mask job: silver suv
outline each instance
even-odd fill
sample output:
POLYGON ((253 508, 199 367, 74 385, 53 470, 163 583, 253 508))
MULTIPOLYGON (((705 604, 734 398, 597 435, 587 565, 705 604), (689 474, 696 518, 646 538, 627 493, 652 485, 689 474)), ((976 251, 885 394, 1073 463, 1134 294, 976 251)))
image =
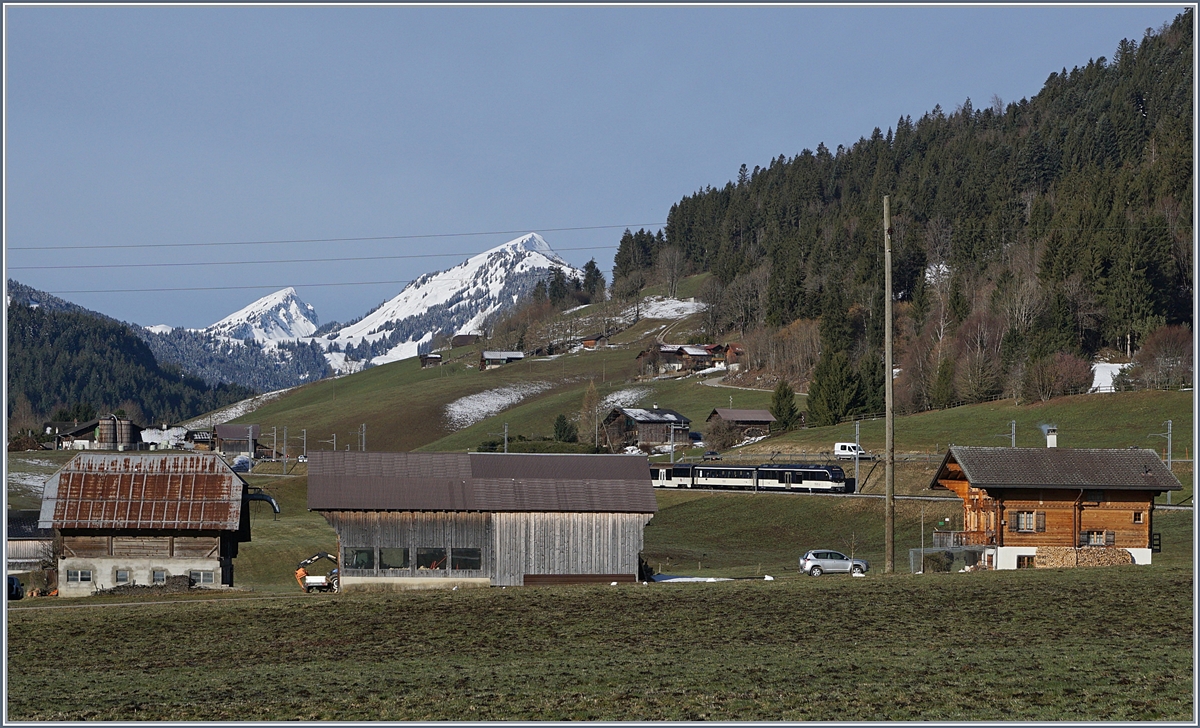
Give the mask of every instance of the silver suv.
POLYGON ((839 552, 827 550, 810 550, 799 559, 799 568, 801 572, 813 576, 819 576, 824 573, 842 573, 865 574, 869 568, 868 562, 861 559, 853 559, 839 552))

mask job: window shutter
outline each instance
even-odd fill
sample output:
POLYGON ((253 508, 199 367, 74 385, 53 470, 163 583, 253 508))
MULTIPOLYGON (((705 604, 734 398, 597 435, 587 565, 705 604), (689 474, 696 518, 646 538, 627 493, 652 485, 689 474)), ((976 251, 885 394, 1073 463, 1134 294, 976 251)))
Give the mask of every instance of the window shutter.
POLYGON ((1036 532, 1042 533, 1046 531, 1046 514, 1043 510, 1036 513, 1036 532))
POLYGON ((1079 534, 1078 545, 1081 547, 1087 545, 1088 539, 1088 535, 1086 531, 1080 531, 1079 534))
POLYGON ((1015 512, 1006 512, 1007 528, 1008 532, 1017 532, 1018 530, 1019 515, 1015 512))
POLYGON ((1115 531, 1105 531, 1104 535, 1105 539, 1105 546, 1113 546, 1115 543, 1115 531))

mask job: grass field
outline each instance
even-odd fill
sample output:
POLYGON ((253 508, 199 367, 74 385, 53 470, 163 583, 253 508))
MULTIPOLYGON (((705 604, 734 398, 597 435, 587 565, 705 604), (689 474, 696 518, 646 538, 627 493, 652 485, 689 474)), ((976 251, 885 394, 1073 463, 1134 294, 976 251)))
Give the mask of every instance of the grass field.
POLYGON ((1192 626, 1193 584, 1190 567, 1159 566, 907 576, 830 577, 673 585, 462 590, 388 595, 347 595, 60 609, 12 608, 9 613, 8 714, 9 720, 874 720, 1009 721, 1190 720, 1193 716, 1192 626))

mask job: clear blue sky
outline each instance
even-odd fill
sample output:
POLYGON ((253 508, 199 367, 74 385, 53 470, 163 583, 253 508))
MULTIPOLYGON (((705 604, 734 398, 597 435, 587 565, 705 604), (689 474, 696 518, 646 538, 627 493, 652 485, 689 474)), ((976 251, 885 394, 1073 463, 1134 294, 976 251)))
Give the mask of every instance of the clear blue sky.
POLYGON ((517 236, 510 234, 373 241, 183 248, 194 243, 443 234, 491 231, 539 231, 554 248, 608 247, 561 252, 577 266, 593 256, 608 270, 621 229, 550 232, 554 228, 662 223, 672 203, 708 185, 721 186, 745 163, 750 167, 824 143, 832 149, 940 105, 950 111, 969 97, 976 107, 1036 95, 1049 73, 1112 55, 1118 43, 1171 20, 1181 7, 1140 5, 1127 7, 567 7, 6 7, 5 241, 7 276, 114 317, 146 325, 205 326, 279 287, 293 285, 323 320, 349 320, 400 291, 401 281, 460 262, 456 257, 254 265, 247 261, 479 252, 517 236), (78 294, 67 291, 252 286, 263 289, 78 294), (128 249, 47 250, 102 245, 153 246, 128 249), (34 265, 122 266, 35 271, 34 265), (151 268, 131 265, 186 262, 215 265, 151 268))

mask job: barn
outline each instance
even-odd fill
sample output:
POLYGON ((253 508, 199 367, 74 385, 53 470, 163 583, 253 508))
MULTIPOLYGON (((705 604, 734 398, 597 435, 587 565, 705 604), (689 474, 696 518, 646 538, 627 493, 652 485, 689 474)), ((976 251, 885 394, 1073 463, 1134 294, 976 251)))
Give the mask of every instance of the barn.
POLYGON ((986 564, 998 569, 1113 563, 1149 564, 1159 542, 1152 525, 1153 499, 1162 492, 1180 490, 1180 484, 1151 449, 1104 449, 972 447, 950 446, 929 487, 950 490, 963 500, 962 530, 935 533, 934 547, 977 548, 986 564))
POLYGON ((460 586, 515 586, 554 583, 627 582, 636 581, 644 528, 657 510, 646 457, 618 455, 451 453, 395 453, 331 451, 310 453, 308 507, 324 516, 338 534, 341 588, 390 590, 460 586))
POLYGON ((655 403, 652 409, 630 408, 614 408, 605 418, 601 426, 610 450, 616 451, 628 446, 653 446, 671 443, 684 444, 689 443, 690 419, 673 410, 661 408, 655 403))
POLYGON ((705 421, 711 423, 714 419, 726 422, 740 430, 745 437, 753 437, 769 434, 770 429, 776 418, 767 410, 743 409, 718 408, 713 410, 705 421))
POLYGON ((84 596, 119 585, 164 583, 169 576, 188 575, 201 586, 233 585, 233 563, 240 542, 250 541, 249 509, 243 506, 247 500, 267 500, 278 513, 278 508, 270 496, 251 492, 244 481, 216 454, 180 453, 152 454, 80 453, 50 477, 45 486, 38 527, 53 530, 62 538, 58 558, 60 596, 84 596))

